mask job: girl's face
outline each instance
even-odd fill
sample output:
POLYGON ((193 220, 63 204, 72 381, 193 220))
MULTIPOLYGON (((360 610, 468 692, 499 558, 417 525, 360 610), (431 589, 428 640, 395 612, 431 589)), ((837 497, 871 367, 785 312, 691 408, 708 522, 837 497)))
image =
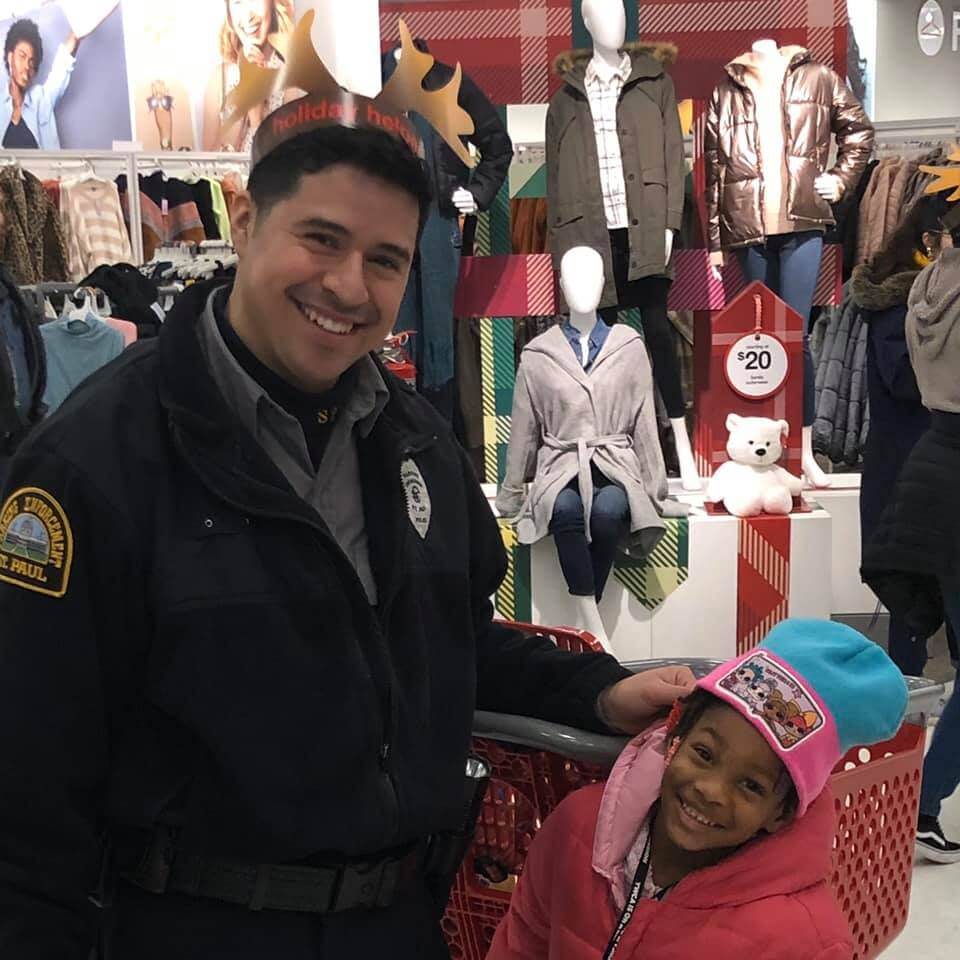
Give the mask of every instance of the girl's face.
POLYGON ((663 818, 665 831, 673 844, 687 852, 735 849, 762 831, 774 833, 790 822, 783 809, 789 782, 782 763, 758 731, 732 708, 722 703, 709 707, 681 744, 663 779, 659 815, 663 818))
POLYGON ((227 0, 227 12, 229 21, 245 49, 262 46, 266 43, 272 25, 273 0, 227 0))

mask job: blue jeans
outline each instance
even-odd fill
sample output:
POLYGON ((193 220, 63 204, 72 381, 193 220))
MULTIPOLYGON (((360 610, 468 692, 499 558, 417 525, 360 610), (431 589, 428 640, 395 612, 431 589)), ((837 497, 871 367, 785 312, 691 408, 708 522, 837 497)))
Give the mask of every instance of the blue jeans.
POLYGON ((765 243, 736 250, 743 274, 749 284, 759 280, 797 312, 803 320, 804 385, 803 390, 803 426, 811 426, 815 418, 815 374, 807 331, 821 263, 823 246, 823 234, 817 230, 768 237, 765 243))
POLYGON ((625 491, 593 467, 592 474, 594 490, 590 527, 592 543, 587 542, 585 531, 584 510, 577 479, 572 480, 560 493, 555 501, 550 531, 554 538, 562 571, 571 596, 592 596, 599 601, 612 568, 617 545, 628 531, 630 515, 628 500, 625 491))
MULTIPOLYGON (((936 726, 931 745, 924 762, 919 814, 934 817, 939 817, 942 802, 952 794, 960 784, 960 691, 960 670, 958 670, 954 689, 936 726)), ((941 578, 946 620, 956 636, 960 631, 960 578, 941 578)))

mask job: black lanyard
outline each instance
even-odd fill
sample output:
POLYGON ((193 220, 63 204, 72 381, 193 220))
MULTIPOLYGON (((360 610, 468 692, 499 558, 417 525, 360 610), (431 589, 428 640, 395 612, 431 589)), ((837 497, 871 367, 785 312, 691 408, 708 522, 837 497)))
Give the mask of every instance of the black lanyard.
MULTIPOLYGON (((614 955, 640 901, 650 868, 653 827, 653 822, 651 818, 647 839, 636 870, 632 886, 616 928, 609 942, 603 955, 603 960, 611 960, 614 955)), ((666 888, 657 895, 658 900, 662 899, 670 888, 666 888)))

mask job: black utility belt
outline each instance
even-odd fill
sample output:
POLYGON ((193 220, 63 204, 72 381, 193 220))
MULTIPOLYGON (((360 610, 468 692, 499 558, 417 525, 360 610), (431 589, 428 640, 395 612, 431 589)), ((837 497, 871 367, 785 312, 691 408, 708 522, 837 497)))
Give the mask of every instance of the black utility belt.
POLYGON ((177 851, 172 830, 160 828, 133 859, 137 866, 125 869, 123 863, 131 864, 130 851, 118 851, 119 877, 137 887, 156 894, 175 893, 227 902, 255 910, 271 910, 321 914, 334 914, 357 909, 385 908, 423 888, 426 878, 434 874, 434 866, 445 865, 449 858, 448 847, 459 842, 454 836, 440 834, 368 859, 319 866, 295 864, 253 864, 177 851))

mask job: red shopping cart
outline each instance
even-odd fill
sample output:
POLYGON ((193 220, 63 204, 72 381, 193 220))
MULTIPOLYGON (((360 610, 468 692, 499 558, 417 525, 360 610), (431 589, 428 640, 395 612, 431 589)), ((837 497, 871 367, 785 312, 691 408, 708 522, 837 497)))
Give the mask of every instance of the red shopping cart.
MULTIPOLYGON (((572 789, 603 780, 626 741, 523 718, 477 713, 473 751, 487 761, 491 769, 491 780, 476 829, 475 839, 456 881, 443 922, 452 960, 483 960, 504 914, 533 838, 543 821, 572 789)), ((905 926, 909 907, 915 830, 925 738, 925 714, 937 703, 944 686, 911 678, 911 715, 893 739, 869 748, 853 748, 836 768, 830 782, 836 809, 833 888, 850 925, 857 960, 870 960, 880 954, 905 926)), ((545 628, 517 623, 518 629, 551 637, 560 648, 581 652, 600 648, 590 635, 566 628, 545 628)), ((635 669, 682 663, 701 675, 713 668, 717 661, 677 659, 625 665, 635 669)))

